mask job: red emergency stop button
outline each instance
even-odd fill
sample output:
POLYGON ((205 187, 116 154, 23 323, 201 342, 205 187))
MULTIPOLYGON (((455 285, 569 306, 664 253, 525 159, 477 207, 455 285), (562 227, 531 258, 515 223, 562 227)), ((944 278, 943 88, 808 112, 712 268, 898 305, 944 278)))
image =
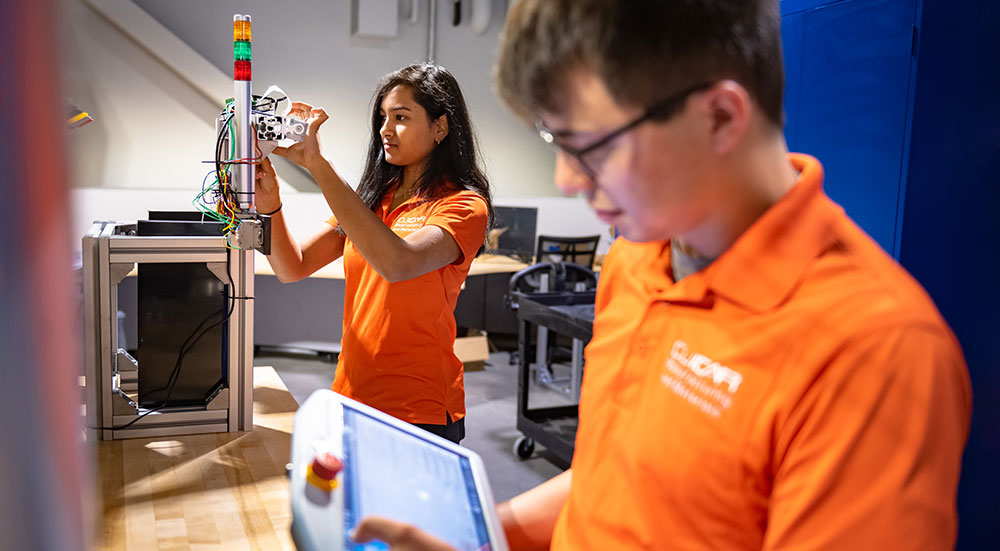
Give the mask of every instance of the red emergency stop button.
POLYGON ((307 469, 307 473, 306 478, 309 483, 325 491, 330 491, 337 486, 336 476, 343 469, 343 464, 341 460, 333 454, 326 452, 322 452, 317 454, 307 469))

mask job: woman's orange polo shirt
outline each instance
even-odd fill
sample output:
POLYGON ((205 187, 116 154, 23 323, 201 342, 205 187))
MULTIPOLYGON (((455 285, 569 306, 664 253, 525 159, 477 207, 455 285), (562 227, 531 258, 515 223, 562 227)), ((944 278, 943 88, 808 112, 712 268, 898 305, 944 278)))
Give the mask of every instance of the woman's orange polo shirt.
MULTIPOLYGON (((341 349, 332 390, 411 423, 446 424, 448 414, 454 422, 466 415, 462 364, 453 351, 456 332, 454 310, 459 292, 475 255, 484 241, 488 222, 488 210, 485 200, 474 191, 457 191, 444 197, 431 199, 413 197, 389 212, 395 188, 385 195, 376 214, 399 236, 404 237, 428 225, 438 226, 453 238, 461 250, 460 258, 451 264, 410 280, 389 283, 372 268, 347 238, 344 249, 345 297, 341 349)), ((327 222, 336 227, 337 220, 332 216, 327 222)))

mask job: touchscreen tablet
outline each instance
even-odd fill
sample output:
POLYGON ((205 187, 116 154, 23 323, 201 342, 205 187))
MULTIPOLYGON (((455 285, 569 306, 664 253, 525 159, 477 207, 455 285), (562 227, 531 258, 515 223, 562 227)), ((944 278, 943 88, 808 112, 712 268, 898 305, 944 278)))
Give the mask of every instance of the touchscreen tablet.
POLYGON ((291 498, 293 517, 293 537, 299 549, 346 549, 350 550, 387 549, 383 544, 356 544, 348 537, 360 520, 369 515, 379 515, 415 525, 461 550, 505 551, 507 547, 495 513, 495 507, 481 459, 474 452, 328 390, 320 390, 311 395, 296 415, 292 446, 291 498), (343 468, 334 477, 336 488, 315 473, 329 477, 328 469, 313 464, 317 456, 331 454, 343 468))

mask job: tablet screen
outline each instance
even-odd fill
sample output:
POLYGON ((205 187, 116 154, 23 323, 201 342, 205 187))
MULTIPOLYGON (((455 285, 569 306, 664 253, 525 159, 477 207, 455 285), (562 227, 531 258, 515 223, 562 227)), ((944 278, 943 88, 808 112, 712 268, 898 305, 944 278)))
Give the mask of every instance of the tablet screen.
MULTIPOLYGON (((469 459, 434 443, 406 433, 345 405, 344 409, 345 501, 345 533, 350 534, 361 519, 369 515, 378 515, 412 524, 462 550, 490 550, 486 523, 475 484, 469 459)), ((385 546, 366 546, 347 541, 347 549, 385 549, 385 546)))

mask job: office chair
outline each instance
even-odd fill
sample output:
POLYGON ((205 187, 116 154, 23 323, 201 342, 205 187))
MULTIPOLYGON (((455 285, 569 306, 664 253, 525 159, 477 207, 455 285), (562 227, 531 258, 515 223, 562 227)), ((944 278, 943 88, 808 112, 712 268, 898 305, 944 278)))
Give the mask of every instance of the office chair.
POLYGON ((505 305, 510 310, 515 312, 518 308, 517 299, 519 295, 523 295, 541 292, 569 292, 592 291, 596 289, 597 275, 589 268, 569 262, 542 262, 522 269, 511 276, 505 298, 505 305), (543 273, 548 275, 548 288, 543 291, 541 286, 543 273))
MULTIPOLYGON (((518 307, 518 297, 535 293, 554 293, 593 292, 597 285, 597 275, 589 268, 568 262, 542 262, 525 268, 512 275, 508 287, 508 292, 505 296, 505 306, 516 313, 518 307), (546 289, 542 290, 542 275, 548 275, 546 289)), ((551 367, 553 363, 573 359, 572 349, 558 345, 555 334, 550 337, 546 328, 538 326, 539 338, 544 340, 544 356, 536 359, 538 381, 558 390, 554 383, 566 381, 558 380, 554 377, 551 367)), ((518 350, 510 353, 509 364, 514 365, 522 361, 518 350)))
POLYGON ((600 235, 577 237, 567 237, 538 235, 535 257, 535 263, 550 262, 554 263, 563 262, 568 262, 588 268, 593 268, 600 235))

